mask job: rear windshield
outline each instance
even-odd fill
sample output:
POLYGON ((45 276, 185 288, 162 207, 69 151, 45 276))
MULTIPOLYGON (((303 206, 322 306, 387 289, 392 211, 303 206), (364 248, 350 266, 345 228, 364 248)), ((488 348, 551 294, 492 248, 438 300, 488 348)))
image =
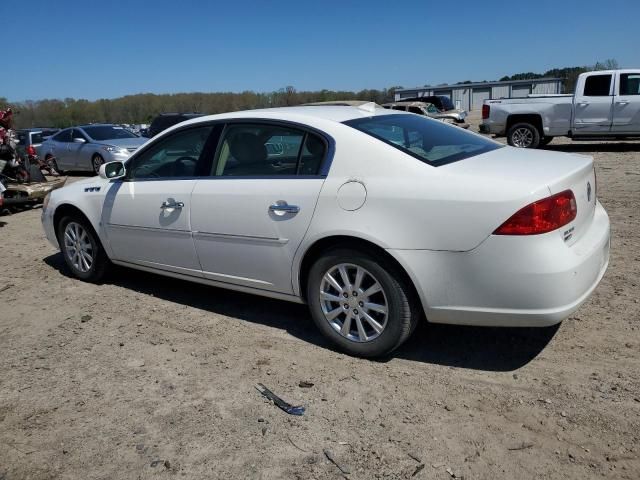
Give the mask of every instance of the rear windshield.
POLYGON ((504 146, 483 137, 470 133, 461 128, 448 125, 440 121, 429 119, 423 116, 398 114, 396 115, 384 115, 346 121, 344 123, 400 150, 430 165, 439 166, 468 158, 497 149, 504 146))
POLYGON ((441 96, 440 99, 443 107, 445 111, 447 110, 451 110, 455 109, 455 108, 452 102, 449 97, 445 96, 441 96))
POLYGON ((114 126, 103 125, 99 126, 95 126, 83 127, 84 131, 93 139, 99 141, 114 139, 133 138, 137 138, 137 136, 122 127, 114 126))

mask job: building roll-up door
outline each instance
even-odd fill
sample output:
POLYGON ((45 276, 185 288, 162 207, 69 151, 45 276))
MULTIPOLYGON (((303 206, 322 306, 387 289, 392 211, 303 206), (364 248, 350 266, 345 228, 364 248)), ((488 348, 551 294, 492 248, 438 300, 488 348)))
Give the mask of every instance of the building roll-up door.
POLYGON ((511 98, 520 98, 527 97, 531 92, 531 86, 527 84, 528 85, 513 85, 512 87, 511 98))
POLYGON ((483 104, 484 100, 487 100, 491 98, 491 88, 474 88, 472 94, 472 102, 471 109, 476 110, 481 109, 483 104))

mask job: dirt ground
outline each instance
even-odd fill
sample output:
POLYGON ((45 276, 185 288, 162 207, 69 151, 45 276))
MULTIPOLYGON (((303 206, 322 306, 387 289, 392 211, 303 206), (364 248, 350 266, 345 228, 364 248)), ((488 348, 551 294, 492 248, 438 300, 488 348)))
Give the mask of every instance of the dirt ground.
POLYGON ((60 254, 45 241, 37 209, 0 218, 0 480, 33 479, 137 479, 160 478, 218 479, 438 479, 611 478, 636 480, 640 478, 640 214, 640 142, 578 143, 555 139, 548 149, 591 154, 596 158, 599 197, 611 217, 613 234, 610 269, 589 301, 556 329, 499 329, 422 325, 410 341, 386 361, 366 361, 335 353, 316 332, 306 307, 212 288, 119 268, 103 285, 89 285, 68 276, 60 254), (303 417, 289 416, 263 399, 253 386, 260 381, 284 398, 308 409, 303 417), (314 383, 309 389, 298 386, 301 380, 314 383), (326 458, 325 449, 344 471, 326 458))

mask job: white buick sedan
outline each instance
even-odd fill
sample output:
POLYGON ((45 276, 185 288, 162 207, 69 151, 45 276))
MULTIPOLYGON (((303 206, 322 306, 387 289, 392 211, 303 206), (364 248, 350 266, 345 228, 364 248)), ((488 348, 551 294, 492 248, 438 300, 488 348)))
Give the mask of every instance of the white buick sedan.
POLYGON ((98 176, 52 192, 43 209, 42 220, 47 237, 61 251, 70 270, 80 279, 97 282, 112 263, 186 280, 307 304, 318 329, 341 349, 353 355, 372 357, 388 354, 408 338, 422 317, 430 322, 490 326, 546 326, 560 322, 578 308, 597 286, 607 268, 609 255, 609 218, 597 198, 593 160, 586 156, 509 148, 483 137, 421 116, 368 106, 313 106, 247 111, 202 117, 176 125, 142 146, 128 161, 103 164, 98 176))

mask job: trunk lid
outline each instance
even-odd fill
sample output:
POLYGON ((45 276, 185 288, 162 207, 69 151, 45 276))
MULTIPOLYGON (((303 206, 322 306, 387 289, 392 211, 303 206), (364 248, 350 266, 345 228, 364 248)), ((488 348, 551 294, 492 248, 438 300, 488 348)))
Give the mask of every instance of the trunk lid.
MULTIPOLYGON (((521 208, 532 202, 566 190, 571 190, 575 196, 577 207, 577 215, 573 221, 554 232, 562 236, 565 242, 570 245, 576 242, 588 227, 595 213, 596 189, 595 178, 592 158, 584 155, 562 153, 539 150, 530 150, 506 147, 440 167, 438 168, 465 178, 472 177, 477 185, 496 185, 496 178, 500 182, 491 196, 496 200, 503 199, 503 206, 509 210, 498 208, 504 218, 499 222, 503 222, 521 208), (520 203, 514 203, 517 198, 520 203)), ((496 228, 502 223, 497 223, 496 228)))

